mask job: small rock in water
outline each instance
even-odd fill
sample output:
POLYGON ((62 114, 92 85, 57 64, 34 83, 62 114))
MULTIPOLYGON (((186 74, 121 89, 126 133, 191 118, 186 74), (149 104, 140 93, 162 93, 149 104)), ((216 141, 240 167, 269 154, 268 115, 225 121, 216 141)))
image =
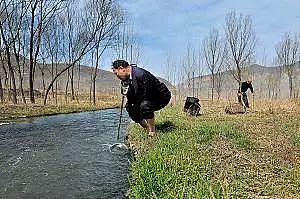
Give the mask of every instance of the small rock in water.
POLYGON ((111 144, 110 149, 112 149, 116 148, 124 150, 128 150, 128 148, 125 144, 121 143, 116 143, 112 145, 111 144))
POLYGON ((107 149, 111 152, 115 152, 119 151, 119 152, 123 151, 124 153, 124 151, 128 152, 129 149, 128 146, 123 143, 116 143, 112 144, 103 144, 101 145, 107 147, 107 149))
POLYGON ((4 125, 8 125, 10 123, 4 123, 6 122, 2 123, 0 121, 0 126, 4 125))

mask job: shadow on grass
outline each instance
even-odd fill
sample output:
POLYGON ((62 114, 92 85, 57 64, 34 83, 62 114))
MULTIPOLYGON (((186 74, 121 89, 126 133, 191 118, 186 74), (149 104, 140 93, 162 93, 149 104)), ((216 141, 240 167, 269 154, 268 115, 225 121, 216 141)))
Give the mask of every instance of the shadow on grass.
POLYGON ((156 124, 156 129, 159 131, 165 132, 174 130, 175 128, 176 130, 176 126, 170 121, 164 121, 164 122, 156 124))

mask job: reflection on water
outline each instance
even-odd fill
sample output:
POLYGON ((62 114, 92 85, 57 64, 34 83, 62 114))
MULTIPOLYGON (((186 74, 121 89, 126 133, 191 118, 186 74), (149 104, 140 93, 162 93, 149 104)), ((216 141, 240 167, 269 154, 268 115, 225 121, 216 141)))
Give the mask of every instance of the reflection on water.
POLYGON ((128 116, 124 114, 120 139, 121 140, 117 140, 117 133, 119 110, 114 109, 100 111, 63 115, 59 115, 47 117, 37 118, 28 122, 22 122, 0 126, 0 198, 123 198, 128 189, 128 169, 130 154, 126 146, 122 144, 128 121, 128 116))

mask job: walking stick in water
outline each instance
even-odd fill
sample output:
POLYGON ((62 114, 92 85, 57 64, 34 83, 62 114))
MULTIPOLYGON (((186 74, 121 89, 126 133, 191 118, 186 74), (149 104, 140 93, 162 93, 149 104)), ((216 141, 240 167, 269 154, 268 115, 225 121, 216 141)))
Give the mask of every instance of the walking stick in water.
POLYGON ((129 88, 129 82, 130 80, 126 81, 121 81, 121 90, 122 98, 121 107, 119 121, 118 130, 118 134, 117 138, 119 141, 119 137, 121 125, 122 116, 123 108, 124 100, 129 88))
POLYGON ((124 100, 125 96, 123 94, 122 97, 121 107, 119 120, 118 131, 117 138, 119 141, 119 137, 121 125, 122 116, 123 108, 124 100))

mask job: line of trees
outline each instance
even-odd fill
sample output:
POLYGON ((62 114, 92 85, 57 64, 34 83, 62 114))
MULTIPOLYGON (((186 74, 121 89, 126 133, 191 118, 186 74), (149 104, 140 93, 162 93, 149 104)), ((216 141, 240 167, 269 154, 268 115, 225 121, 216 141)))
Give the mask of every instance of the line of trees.
POLYGON ((120 58, 124 58, 125 53, 130 55, 132 61, 137 61, 140 55, 138 46, 134 39, 133 31, 128 32, 127 18, 124 11, 120 6, 116 0, 88 0, 84 1, 68 0, 0 0, 0 56, 1 60, 0 81, 0 98, 1 102, 5 102, 4 91, 7 91, 9 100, 16 104, 18 103, 18 94, 20 93, 23 103, 27 103, 25 96, 28 91, 29 97, 31 103, 35 103, 35 89, 34 87, 36 67, 39 66, 44 90, 44 104, 46 104, 50 92, 52 97, 57 99, 58 80, 63 74, 67 73, 65 92, 67 97, 68 90, 71 90, 71 99, 75 100, 75 65, 78 69, 78 83, 77 88, 79 93, 80 81, 80 61, 86 59, 93 59, 93 69, 91 76, 91 82, 92 100, 95 105, 96 101, 96 78, 104 52, 111 50, 120 58), (45 82, 44 80, 45 71, 51 74, 51 82, 45 82), (24 77, 28 75, 28 90, 24 90, 24 77), (19 84, 17 86, 16 76, 18 76, 19 84))
MULTIPOLYGON (((184 95, 200 95, 194 92, 195 87, 201 90, 202 80, 205 76, 204 74, 209 74, 210 82, 210 90, 207 96, 213 101, 217 95, 218 100, 224 88, 225 81, 230 81, 228 73, 236 84, 227 85, 227 87, 234 87, 235 94, 243 81, 250 79, 254 80, 257 73, 252 71, 251 67, 256 62, 255 57, 258 40, 255 31, 251 16, 242 14, 235 11, 229 11, 225 17, 224 30, 220 31, 214 27, 203 37, 202 41, 199 41, 200 47, 197 49, 189 43, 184 54, 178 59, 181 61, 175 61, 169 58, 174 57, 169 53, 166 59, 165 68, 167 78, 172 75, 172 79, 177 79, 172 83, 179 84, 180 89, 187 91, 185 92, 178 92, 184 95), (183 71, 177 73, 177 77, 174 77, 174 67, 174 61, 178 65, 176 70, 183 71)), ((286 33, 275 47, 276 55, 274 64, 280 71, 269 74, 265 79, 268 91, 266 89, 264 92, 269 92, 269 97, 271 97, 271 92, 276 92, 276 97, 280 84, 280 80, 283 74, 287 75, 289 84, 289 98, 297 97, 295 90, 295 73, 298 67, 299 69, 300 51, 299 34, 291 35, 291 33, 286 33)))
POLYGON ((294 90, 294 86, 295 74, 296 68, 299 67, 300 55, 300 39, 299 35, 295 35, 293 36, 289 33, 285 33, 281 40, 276 46, 277 62, 280 67, 280 72, 285 74, 288 76, 289 88, 289 97, 291 98, 296 97, 294 90))

